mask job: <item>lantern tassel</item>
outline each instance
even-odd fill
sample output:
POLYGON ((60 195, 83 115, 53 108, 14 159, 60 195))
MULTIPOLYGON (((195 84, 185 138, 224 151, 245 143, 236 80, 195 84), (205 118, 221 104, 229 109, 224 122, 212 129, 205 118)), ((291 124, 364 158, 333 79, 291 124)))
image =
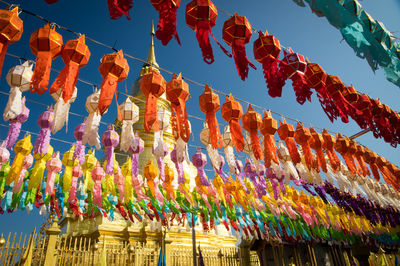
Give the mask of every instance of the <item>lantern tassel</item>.
POLYGON ((208 64, 212 64, 214 61, 214 57, 212 47, 209 38, 209 34, 211 33, 212 35, 210 22, 205 20, 206 21, 199 21, 197 25, 196 37, 197 39, 202 52, 203 58, 204 61, 208 64))
POLYGON ((50 128, 41 128, 40 132, 35 142, 34 148, 33 151, 34 153, 45 154, 47 153, 50 141, 51 133, 50 128))
POLYGON ((253 69, 257 69, 256 68, 249 60, 246 55, 245 44, 245 40, 243 39, 235 39, 232 44, 233 55, 234 57, 236 67, 238 71, 238 73, 240 77, 243 81, 247 78, 249 69, 249 64, 253 69))
POLYGON ((279 70, 278 65, 278 61, 273 59, 272 63, 269 59, 262 63, 263 69, 264 77, 266 81, 268 89, 268 94, 272 97, 281 97, 282 91, 283 86, 285 85, 286 81, 285 75, 279 70))
MULTIPOLYGON (((318 148, 317 150, 316 148, 316 153, 319 167, 317 168, 321 167, 322 170, 325 174, 327 171, 327 167, 324 154, 322 148, 318 148)), ((319 170, 320 169, 316 170, 319 171, 319 170)))
POLYGON ((54 120, 51 128, 51 132, 54 134, 58 132, 64 125, 68 126, 68 122, 70 106, 70 102, 66 101, 65 103, 61 97, 57 102, 54 107, 54 120))
POLYGON ((48 172, 47 177, 46 187, 45 194, 48 195, 53 195, 54 193, 54 186, 55 178, 57 174, 58 173, 52 172, 48 172))
POLYGON ((47 89, 47 87, 49 82, 52 60, 52 56, 50 52, 46 51, 39 51, 37 54, 37 59, 35 65, 34 72, 31 81, 30 89, 31 93, 35 93, 36 92, 40 95, 42 95, 47 89))
POLYGON ((92 112, 94 113, 90 113, 86 121, 86 124, 84 134, 82 138, 82 144, 86 144, 86 143, 90 146, 94 146, 97 148, 95 149, 100 149, 100 140, 98 132, 99 124, 100 124, 101 116, 96 112, 92 112))
POLYGON ((69 192, 72 182, 72 172, 73 168, 70 166, 66 166, 64 170, 63 179, 63 189, 64 193, 65 193, 69 192))
POLYGON ((11 149, 15 144, 17 140, 20 133, 21 127, 22 124, 17 120, 19 119, 14 119, 16 120, 11 120, 10 123, 9 129, 7 135, 5 142, 6 142, 6 147, 9 149, 11 149))
POLYGON ((14 119, 22 112, 22 93, 19 87, 11 87, 10 90, 8 101, 5 108, 3 113, 3 117, 4 121, 6 121, 14 119))
POLYGON ((101 180, 99 181, 95 181, 95 183, 93 189, 93 204, 99 207, 100 208, 102 208, 102 197, 101 184, 101 180))
POLYGON ((156 37, 161 41, 163 45, 167 45, 173 36, 175 38, 179 45, 181 45, 179 37, 176 28, 176 13, 178 7, 174 5, 172 1, 168 0, 163 2, 163 4, 158 8, 159 16, 159 21, 157 26, 156 37))
POLYGON ((296 73, 291 77, 292 83, 292 85, 296 95, 296 99, 299 104, 303 105, 305 102, 307 100, 311 102, 311 98, 312 92, 309 87, 305 78, 303 74, 296 73))
POLYGON ((242 129, 240 125, 238 120, 231 119, 229 123, 230 133, 231 133, 231 137, 233 144, 238 152, 241 153, 239 152, 243 151, 245 144, 242 129))
POLYGON ((101 115, 103 115, 107 110, 111 104, 112 100, 117 88, 117 84, 118 79, 116 76, 108 74, 102 81, 100 95, 98 103, 98 109, 101 115))
POLYGON ((304 142, 306 143, 301 143, 302 150, 305 160, 307 166, 309 170, 311 170, 313 166, 313 163, 314 159, 312 151, 310 146, 308 142, 304 142))
POLYGON ((81 166, 84 163, 85 159, 85 146, 81 143, 83 142, 79 140, 75 142, 75 148, 73 158, 74 162, 77 157, 81 166))
POLYGON ((106 146, 106 159, 107 161, 105 169, 106 174, 111 175, 113 174, 114 158, 114 148, 111 144, 111 146, 106 146))
POLYGON ((6 185, 9 186, 10 186, 11 183, 18 178, 21 171, 25 155, 22 153, 17 153, 15 156, 9 172, 6 179, 6 185))
POLYGON ((339 111, 333 100, 328 94, 325 87, 318 89, 316 89, 318 98, 321 106, 324 111, 332 123, 340 114, 339 113, 339 111))
POLYGON ((279 162, 275 150, 276 152, 277 147, 276 146, 275 140, 273 135, 265 134, 264 137, 264 156, 265 164, 264 164, 267 168, 271 166, 271 161, 276 162, 274 163, 279 164, 279 162))
POLYGON ((206 115, 206 119, 209 130, 209 133, 211 144, 214 149, 221 148, 222 148, 222 143, 221 134, 219 129, 219 125, 216 117, 216 113, 214 112, 207 112, 206 115))
POLYGON ((186 142, 188 142, 190 137, 190 129, 185 102, 183 99, 179 98, 179 107, 175 107, 176 116, 177 122, 178 120, 179 136, 186 142))
POLYGON ((128 20, 132 19, 129 16, 129 11, 133 6, 133 0, 108 0, 108 6, 110 18, 114 20, 118 19, 124 15, 125 15, 128 20))
POLYGON ((286 145, 288 149, 290 156, 292 160, 295 165, 301 162, 301 160, 299 152, 296 145, 295 141, 293 137, 287 137, 285 140, 286 145))
POLYGON ((325 150, 328 157, 328 159, 332 167, 332 169, 335 173, 339 170, 340 166, 340 162, 339 159, 336 154, 332 149, 327 149, 325 150))
POLYGON ((65 103, 67 103, 72 97, 73 96, 78 77, 79 71, 79 64, 75 63, 76 62, 69 61, 63 69, 62 69, 50 88, 50 94, 56 93, 59 89, 62 89, 62 97, 65 103))
POLYGON ((255 157, 258 160, 262 160, 263 158, 263 154, 261 145, 259 141, 258 131, 256 130, 252 130, 248 133, 250 133, 250 137, 252 149, 255 157))
POLYGON ((151 93, 149 93, 146 97, 145 113, 144 122, 144 128, 147 134, 148 133, 149 133, 153 126, 153 128, 154 132, 158 132, 159 128, 157 116, 157 97, 156 97, 151 93))
POLYGON ((354 157, 358 164, 360 168, 362 175, 365 177, 369 175, 370 175, 369 169, 368 168, 362 156, 358 155, 354 155, 356 156, 354 157))
POLYGON ((0 52, 1 50, 0 55, 0 75, 1 77, 2 69, 5 57, 8 47, 9 43, 6 39, 2 38, 2 40, 0 42, 0 52))

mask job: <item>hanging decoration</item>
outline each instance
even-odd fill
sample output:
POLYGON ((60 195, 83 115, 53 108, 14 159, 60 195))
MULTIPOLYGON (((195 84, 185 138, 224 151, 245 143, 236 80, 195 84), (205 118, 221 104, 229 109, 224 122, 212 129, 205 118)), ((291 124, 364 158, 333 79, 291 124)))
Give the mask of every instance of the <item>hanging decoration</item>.
POLYGON ((157 169, 153 162, 154 161, 148 161, 143 171, 143 175, 146 179, 147 180, 147 184, 152 194, 156 199, 160 206, 164 206, 163 205, 164 198, 158 186, 159 182, 156 177, 157 177, 157 169))
POLYGON ((27 173, 27 169, 28 169, 32 166, 34 158, 33 157, 31 154, 27 154, 29 155, 25 156, 20 174, 17 180, 14 181, 14 186, 12 190, 13 194, 15 195, 19 193, 22 187, 25 178, 27 173))
POLYGON ((201 151, 198 147, 196 152, 192 157, 192 161, 193 165, 197 168, 199 180, 200 180, 202 185, 205 186, 210 186, 210 184, 208 180, 206 173, 205 175, 204 167, 207 163, 207 158, 205 154, 201 152, 201 151))
POLYGON ((118 133, 114 130, 114 126, 110 124, 107 128, 107 130, 103 133, 102 138, 102 143, 105 148, 106 156, 106 160, 105 173, 108 175, 112 175, 113 173, 114 159, 115 161, 114 154, 114 150, 117 146, 119 143, 119 138, 120 140, 118 133))
POLYGON ((47 23, 44 27, 37 30, 31 35, 30 40, 30 47, 33 54, 37 56, 33 75, 31 81, 30 90, 32 94, 36 92, 41 95, 46 91, 49 81, 52 61, 60 55, 62 49, 63 41, 62 36, 55 31, 54 27, 47 23))
POLYGON ((123 151, 128 152, 129 148, 133 145, 135 136, 133 130, 132 126, 139 120, 139 107, 134 103, 132 101, 131 97, 127 97, 127 98, 124 103, 120 106, 120 111, 122 115, 122 126, 120 140, 120 150, 123 151))
MULTIPOLYGON (((119 52, 104 55, 101 61, 99 68, 100 73, 103 79, 101 86, 100 95, 98 103, 98 109, 101 115, 103 115, 111 104, 114 95, 115 93, 117 103, 117 97, 116 95, 118 83, 123 81, 127 78, 129 71, 129 66, 126 59, 124 58, 122 50, 118 51, 119 52)), ((119 109, 117 109, 119 118, 120 116, 119 109)))
POLYGON ((283 122, 279 121, 280 127, 279 125, 278 131, 277 129, 280 139, 286 143, 286 147, 288 148, 290 156, 294 164, 298 164, 301 161, 299 153, 297 149, 295 141, 293 137, 294 137, 294 130, 293 125, 289 124, 287 124, 285 119, 283 119, 283 122))
POLYGON ((74 102, 77 96, 77 89, 75 86, 74 92, 70 99, 68 101, 64 102, 64 101, 61 94, 62 93, 61 89, 52 94, 51 95, 56 102, 55 106, 54 107, 54 120, 52 126, 51 131, 53 134, 57 133, 66 123, 66 127, 68 127, 68 122, 70 105, 74 102))
POLYGON ((148 134, 153 127, 154 132, 157 132, 159 130, 159 126, 157 116, 157 99, 165 92, 166 88, 166 82, 162 75, 161 75, 157 69, 153 69, 151 68, 150 72, 142 76, 140 83, 140 89, 146 97, 145 113, 144 120, 144 129, 148 134))
POLYGON ((0 10, 0 24, 2 25, 0 33, 1 38, 0 39, 0 76, 1 74, 2 68, 5 56, 7 51, 8 45, 19 41, 22 35, 23 31, 23 21, 19 17, 19 9, 17 5, 13 9, 9 10, 0 10))
POLYGON ((52 125, 54 120, 54 115, 53 108, 51 105, 47 110, 40 115, 38 120, 37 123, 40 127, 41 129, 39 134, 37 138, 36 139, 35 144, 33 149, 34 153, 45 154, 47 153, 48 147, 50 142, 51 130, 52 125))
POLYGON ((13 161, 9 172, 6 178, 6 185, 9 186, 13 181, 17 180, 21 172, 24 159, 31 152, 33 147, 31 143, 31 135, 27 135, 22 139, 17 142, 14 147, 15 156, 13 161))
POLYGON ((216 6, 212 2, 211 0, 194 0, 187 4, 186 9, 186 23, 190 28, 196 32, 196 36, 203 55, 203 60, 208 64, 212 64, 214 61, 214 57, 212 47, 209 38, 210 33, 214 40, 227 56, 232 57, 232 55, 217 41, 212 32, 212 27, 216 26, 216 22, 218 14, 216 6))
POLYGON ((179 37, 176 28, 176 12, 180 5, 181 0, 151 0, 151 3, 156 10, 159 14, 159 21, 157 26, 156 37, 161 41, 163 45, 167 45, 173 36, 175 38, 179 45, 181 45, 179 37))
POLYGON ((229 123, 229 128, 230 136, 234 145, 236 149, 239 153, 243 150, 244 146, 244 141, 242 129, 239 122, 243 115, 243 111, 241 106, 238 101, 234 100, 233 96, 231 94, 226 98, 226 102, 222 105, 221 112, 222 116, 225 121, 229 123))
POLYGON ((101 116, 98 110, 98 104, 100 95, 100 91, 96 89, 92 94, 88 96, 86 100, 85 107, 89 115, 85 121, 85 126, 84 133, 82 137, 82 145, 88 144, 90 146, 94 146, 98 149, 100 149, 100 138, 98 132, 99 124, 100 126, 101 116))
POLYGON ((262 64, 263 68, 264 77, 267 83, 268 90, 268 94, 272 97, 281 97, 282 88, 285 84, 286 78, 283 73, 278 67, 279 59, 281 48, 279 40, 272 35, 269 35, 266 30, 265 33, 259 32, 259 38, 254 42, 253 47, 254 56, 256 60, 262 64))
POLYGON ((221 162, 220 158, 221 159, 218 149, 212 147, 210 135, 209 130, 206 123, 205 125, 204 123, 204 127, 203 129, 200 133, 200 140, 202 144, 206 146, 206 149, 211 162, 212 167, 217 170, 218 169, 220 168, 221 162))
POLYGON ((237 173, 237 169, 236 160, 233 148, 233 141, 231 133, 229 127, 225 127, 225 130, 222 136, 223 142, 223 146, 226 160, 229 167, 229 170, 232 175, 236 175, 237 173))
POLYGON ((85 161, 85 147, 82 143, 82 140, 84 133, 86 125, 85 121, 76 127, 73 134, 76 140, 75 145, 74 143, 75 147, 73 158, 73 160, 78 159, 80 165, 83 165, 85 161))
POLYGON ((271 163, 274 162, 275 164, 279 164, 279 162, 276 153, 277 148, 276 145, 274 135, 278 129, 276 120, 272 118, 271 112, 269 110, 268 113, 264 110, 264 115, 260 129, 260 131, 263 136, 264 148, 264 157, 265 167, 269 168, 270 166, 271 168, 271 163))
POLYGON ((129 11, 133 6, 133 0, 107 0, 110 18, 114 20, 121 18, 124 14, 128 20, 130 20, 129 11))
POLYGON ((57 77, 54 81, 50 89, 50 94, 53 94, 60 90, 62 91, 62 98, 66 104, 73 96, 78 78, 79 73, 79 69, 85 66, 88 62, 91 54, 85 42, 85 35, 81 35, 81 36, 74 40, 67 41, 63 48, 61 52, 61 56, 66 66, 62 69, 57 77))
POLYGON ((228 45, 232 47, 232 52, 234 57, 237 70, 240 77, 243 81, 248 77, 249 64, 253 69, 257 69, 249 60, 246 55, 245 45, 250 41, 252 34, 252 30, 251 26, 246 17, 240 16, 236 13, 224 22, 223 29, 223 39, 228 45))
POLYGON ((75 158, 74 157, 75 146, 73 144, 70 149, 66 152, 64 154, 62 158, 62 164, 63 164, 65 168, 64 169, 63 181, 62 186, 64 193, 68 193, 70 190, 72 182, 73 176, 73 168, 78 165, 79 165, 79 161, 75 158))
POLYGON ((323 153, 324 140, 323 136, 319 133, 315 131, 315 129, 311 127, 310 129, 311 137, 310 144, 311 148, 315 150, 316 154, 316 158, 318 167, 317 168, 317 172, 319 172, 321 168, 324 173, 328 172, 327 171, 327 166, 324 151, 323 153))
POLYGON ((97 164, 94 168, 91 173, 92 180, 94 181, 93 192, 93 204, 100 208, 104 207, 103 206, 102 201, 102 195, 101 182, 104 178, 105 177, 105 173, 103 169, 100 165, 98 161, 97 164))
MULTIPOLYGON (((43 154, 36 152, 33 153, 33 157, 35 161, 34 165, 30 173, 28 185, 28 191, 33 191, 31 190, 36 189, 39 187, 44 176, 44 172, 46 169, 46 165, 48 161, 52 158, 53 152, 53 148, 50 144, 47 151, 45 154, 43 154)), ((51 184, 46 183, 46 186, 51 186, 51 184)))
POLYGON ((62 168, 62 162, 59 157, 59 152, 54 152, 51 159, 47 161, 46 165, 47 175, 46 187, 45 194, 50 196, 54 194, 55 193, 54 188, 54 187, 56 176, 61 170, 62 168))
POLYGON ((259 138, 258 131, 261 127, 262 123, 262 119, 260 114, 255 111, 252 106, 253 105, 249 105, 247 112, 243 115, 243 128, 249 132, 250 136, 252 150, 256 159, 258 160, 262 160, 263 158, 263 153, 262 148, 260 144, 259 138))
POLYGON ((186 101, 188 100, 189 94, 188 84, 183 80, 180 73, 177 77, 174 73, 172 80, 166 84, 166 94, 167 100, 171 101, 172 121, 175 121, 173 125, 173 131, 175 139, 181 138, 183 141, 188 142, 190 135, 190 129, 189 122, 186 109, 186 101))
POLYGON ((335 140, 334 136, 330 135, 326 129, 323 129, 322 133, 323 141, 323 147, 325 151, 331 166, 334 172, 338 171, 340 167, 340 162, 334 150, 335 140))
POLYGON ((214 149, 221 148, 222 144, 221 134, 219 129, 219 125, 216 117, 216 113, 220 108, 219 96, 211 90, 211 88, 206 84, 203 94, 199 98, 200 108, 202 112, 206 113, 206 120, 208 127, 209 131, 209 135, 211 144, 214 149))
POLYGON ((302 151, 303 156, 304 154, 306 164, 308 169, 310 170, 313 168, 314 164, 314 160, 312 151, 310 145, 312 143, 312 139, 311 132, 301 124, 298 121, 296 128, 296 130, 294 134, 294 138, 299 145, 301 145, 302 151))
POLYGON ((6 142, 6 146, 9 150, 13 147, 17 140, 19 136, 21 129, 21 125, 28 120, 29 115, 30 111, 26 106, 25 103, 25 97, 23 97, 21 101, 22 109, 21 108, 21 113, 14 119, 10 120, 10 124, 9 128, 5 142, 6 142))
POLYGON ((183 166, 184 157, 182 156, 178 156, 177 148, 176 146, 170 154, 170 157, 175 166, 178 176, 178 184, 184 184, 185 180, 183 166))
POLYGON ((6 77, 6 80, 10 87, 9 98, 6 106, 4 110, 3 117, 4 121, 12 120, 16 118, 21 114, 23 108, 22 101, 22 93, 30 89, 30 83, 33 73, 32 69, 33 65, 30 61, 25 61, 22 65, 18 65, 10 69, 6 77))
POLYGON ((2 166, 9 161, 10 157, 10 153, 6 147, 6 143, 4 140, 0 145, 0 170, 2 166))

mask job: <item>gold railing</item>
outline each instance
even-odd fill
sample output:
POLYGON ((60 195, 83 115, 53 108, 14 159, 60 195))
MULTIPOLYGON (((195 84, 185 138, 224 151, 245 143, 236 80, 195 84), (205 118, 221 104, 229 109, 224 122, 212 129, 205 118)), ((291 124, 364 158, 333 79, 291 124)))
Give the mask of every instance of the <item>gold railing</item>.
MULTIPOLYGON (((116 242, 104 242, 100 239, 89 237, 58 236, 35 234, 13 234, 9 233, 0 249, 0 265, 21 265, 23 255, 26 249, 30 238, 33 237, 33 250, 32 265, 96 265, 99 261, 104 248, 106 252, 107 265, 129 265, 150 266, 157 265, 160 249, 160 243, 156 242, 137 242, 129 243, 128 241, 116 242), (48 245, 52 236, 55 239, 53 247, 48 245)), ((233 266, 240 265, 240 257, 237 249, 233 248, 224 248, 218 249, 210 247, 200 247, 205 265, 216 266, 233 266)), ((166 244, 165 251, 167 266, 180 266, 192 265, 192 247, 175 245, 172 244, 166 244)), ((249 261, 251 266, 260 266, 256 253, 250 253, 249 261)), ((199 259, 198 249, 197 251, 197 259, 199 259)))

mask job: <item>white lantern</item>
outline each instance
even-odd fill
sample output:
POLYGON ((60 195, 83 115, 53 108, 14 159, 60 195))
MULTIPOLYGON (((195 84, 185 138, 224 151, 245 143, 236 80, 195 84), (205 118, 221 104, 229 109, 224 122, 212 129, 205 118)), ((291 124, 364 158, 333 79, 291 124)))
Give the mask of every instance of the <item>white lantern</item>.
POLYGON ((89 95, 86 101, 85 107, 89 114, 88 118, 86 120, 86 124, 84 134, 82 138, 82 143, 83 145, 87 143, 88 145, 97 147, 96 148, 96 149, 100 149, 100 138, 98 132, 98 128, 101 120, 101 116, 99 112, 97 111, 98 103, 100 95, 100 91, 96 89, 96 90, 93 94, 89 95))
POLYGON ((126 152, 129 150, 130 146, 134 145, 134 140, 135 138, 132 126, 135 123, 139 120, 139 107, 135 104, 132 101, 130 97, 128 97, 125 101, 120 107, 120 109, 122 116, 123 120, 122 125, 120 143, 120 148, 121 150, 126 152))
POLYGON ((229 167, 230 172, 232 175, 236 175, 237 173, 236 159, 234 153, 233 146, 233 142, 231 136, 230 129, 229 127, 225 127, 224 134, 223 132, 222 138, 224 150, 226 161, 229 167))
POLYGON ((56 102, 56 103, 54 107, 54 121, 52 127, 52 133, 54 134, 60 130, 64 125, 68 126, 68 121, 70 106, 75 100, 77 96, 77 88, 75 87, 72 97, 66 102, 65 103, 62 97, 62 89, 60 89, 51 95, 56 102))

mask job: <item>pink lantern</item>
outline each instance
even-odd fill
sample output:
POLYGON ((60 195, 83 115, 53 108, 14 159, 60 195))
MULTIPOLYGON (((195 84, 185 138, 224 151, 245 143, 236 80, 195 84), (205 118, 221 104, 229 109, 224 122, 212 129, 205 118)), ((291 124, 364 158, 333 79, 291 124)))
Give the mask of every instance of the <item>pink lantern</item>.
POLYGON ((114 126, 113 125, 109 125, 107 129, 102 136, 102 143, 105 147, 106 153, 107 163, 105 169, 106 174, 111 175, 113 174, 114 156, 114 151, 115 147, 119 144, 119 137, 118 133, 114 130, 114 126))
POLYGON ((76 204, 77 199, 76 192, 78 178, 82 176, 83 175, 83 171, 81 166, 79 164, 75 166, 72 171, 72 181, 69 193, 68 202, 70 204, 76 204))
POLYGON ((102 208, 102 197, 101 182, 103 178, 104 180, 105 174, 105 173, 103 169, 98 162, 97 165, 92 171, 91 174, 92 174, 92 178, 94 182, 93 193, 93 204, 99 207, 100 208, 102 208))
POLYGON ((9 161, 10 156, 10 152, 9 152, 6 147, 6 143, 4 140, 0 146, 0 167, 8 161, 9 161))
POLYGON ((50 141, 51 132, 51 128, 54 120, 54 115, 53 108, 51 105, 47 110, 40 115, 38 120, 37 123, 40 127, 41 129, 39 134, 35 142, 34 148, 33 152, 36 153, 42 154, 42 155, 47 153, 50 141))
POLYGON ((26 174, 28 169, 32 166, 33 162, 33 156, 30 154, 29 154, 24 158, 21 172, 19 177, 16 181, 12 190, 14 194, 20 193, 19 192, 21 188, 26 174))
POLYGON ((57 153, 53 153, 53 158, 46 162, 46 168, 48 172, 47 177, 46 187, 45 194, 48 195, 52 195, 54 192, 54 185, 56 174, 61 170, 62 166, 62 162, 59 157, 60 157, 59 152, 55 152, 57 153))

